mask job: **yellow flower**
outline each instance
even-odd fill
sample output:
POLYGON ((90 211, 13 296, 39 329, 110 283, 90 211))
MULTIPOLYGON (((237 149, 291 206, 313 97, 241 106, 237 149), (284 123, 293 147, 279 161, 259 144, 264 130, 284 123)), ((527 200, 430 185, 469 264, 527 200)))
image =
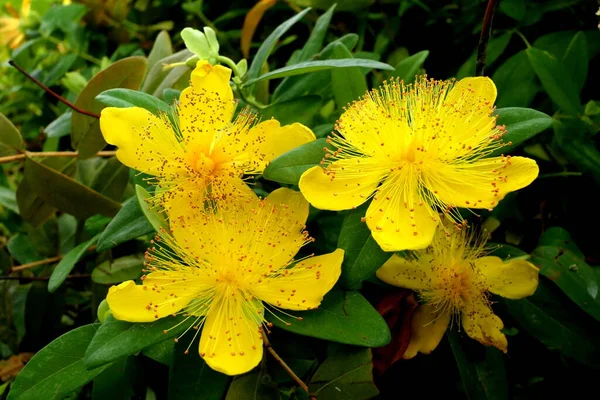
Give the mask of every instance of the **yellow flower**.
POLYGON ((501 331, 503 324, 500 318, 493 313, 488 296, 488 291, 509 299, 519 299, 534 294, 538 284, 538 268, 521 258, 505 263, 498 257, 484 255, 485 240, 481 240, 470 247, 473 240, 466 232, 466 227, 459 231, 447 222, 438 228, 430 247, 413 253, 413 258, 404 259, 394 254, 376 273, 377 277, 386 283, 418 292, 422 303, 417 309, 413 317, 411 341, 404 355, 406 359, 414 357, 418 352, 428 354, 436 348, 454 317, 461 321, 465 332, 472 338, 487 346, 494 346, 503 351, 507 352, 507 339, 501 331))
POLYGON ((319 209, 340 210, 355 208, 375 196, 367 211, 365 220, 374 238, 383 250, 390 251, 426 248, 430 243, 440 219, 436 208, 452 215, 457 222, 462 219, 454 207, 491 209, 508 193, 527 186, 538 176, 538 166, 529 158, 507 156, 484 158, 503 145, 501 138, 504 128, 495 125, 495 117, 491 116, 496 95, 495 84, 488 77, 466 78, 453 85, 450 81, 428 80, 423 76, 413 85, 406 86, 401 82, 393 81, 367 94, 344 112, 336 125, 337 132, 329 140, 338 150, 327 152, 322 163, 326 168, 314 167, 303 173, 299 183, 300 189, 310 203, 319 209))
POLYGON ((274 119, 253 124, 257 116, 243 110, 232 123, 232 119, 236 106, 229 82, 232 70, 219 65, 213 67, 206 61, 199 61, 191 76, 191 85, 182 92, 178 106, 178 114, 174 126, 166 114, 156 115, 140 107, 124 108, 105 107, 101 114, 100 125, 104 138, 108 143, 118 146, 117 157, 123 164, 156 177, 156 183, 159 187, 156 193, 167 210, 183 207, 190 203, 201 204, 208 193, 212 199, 223 199, 230 195, 253 197, 253 193, 243 180, 244 174, 260 174, 273 158, 297 146, 314 140, 315 136, 310 129, 298 123, 282 126, 274 119))
POLYGON ((7 46, 12 49, 18 48, 25 40, 25 35, 21 30, 21 20, 26 19, 29 15, 31 7, 31 0, 23 0, 21 5, 20 16, 12 7, 9 2, 5 6, 10 15, 11 16, 0 16, 0 42, 3 46, 7 46))
POLYGON ((308 204, 300 193, 284 188, 272 192, 265 200, 238 201, 235 205, 221 202, 215 212, 195 213, 171 220, 172 236, 161 233, 153 248, 147 254, 146 273, 140 286, 131 281, 110 288, 107 300, 115 318, 132 322, 149 322, 177 313, 186 314, 189 325, 199 333, 202 326, 199 352, 210 367, 220 372, 231 375, 247 372, 258 364, 263 354, 260 326, 268 320, 265 309, 276 319, 278 310, 308 310, 318 307, 323 297, 334 285, 339 278, 344 252, 340 249, 325 255, 311 256, 294 261, 293 258, 302 246, 312 240, 304 229, 309 210, 308 204))

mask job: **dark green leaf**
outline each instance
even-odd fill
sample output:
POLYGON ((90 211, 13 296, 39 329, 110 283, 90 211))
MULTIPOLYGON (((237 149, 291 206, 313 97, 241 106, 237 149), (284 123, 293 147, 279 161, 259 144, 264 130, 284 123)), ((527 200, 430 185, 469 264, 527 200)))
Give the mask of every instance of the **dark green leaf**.
POLYGON ((112 260, 108 260, 95 267, 92 273, 92 280, 99 284, 107 284, 107 285, 120 283, 124 281, 137 279, 141 276, 144 260, 143 256, 129 255, 112 260))
MULTIPOLYGON (((337 68, 331 70, 333 95, 337 105, 340 110, 347 105, 365 95, 368 89, 365 77, 357 66, 350 68, 337 68)), ((352 59, 352 54, 343 44, 339 43, 334 46, 332 57, 335 59, 352 59)))
POLYGON ((336 400, 366 400, 374 398, 379 392, 373 381, 372 368, 373 370, 371 350, 343 347, 330 356, 320 365, 318 369, 312 377, 309 386, 309 391, 315 394, 318 398, 336 400))
POLYGON ((165 112, 169 112, 170 108, 168 104, 157 98, 146 93, 129 89, 118 88, 116 89, 110 89, 99 94, 96 98, 96 100, 105 105, 119 108, 138 107, 144 108, 156 115, 161 111, 165 112))
POLYGON ((148 221, 140 207, 137 197, 133 196, 124 203, 122 208, 108 225, 98 240, 97 251, 100 252, 105 251, 117 245, 127 241, 153 232, 154 228, 148 221))
POLYGON ((565 112, 571 115, 575 115, 580 114, 583 110, 579 97, 579 92, 572 80, 569 73, 561 63, 548 52, 534 48, 528 48, 526 52, 532 67, 536 73, 548 95, 557 106, 565 112))
MULTIPOLYGON (((152 345, 177 336, 185 331, 189 326, 189 324, 178 324, 186 317, 166 317, 158 320, 152 323, 131 323, 117 320, 111 315, 100 327, 94 336, 85 353, 84 361, 87 368, 94 368, 112 362, 121 358, 138 352, 152 345), (163 331, 167 331, 166 335, 163 331)), ((141 313, 146 310, 140 310, 141 313)))
POLYGON ((43 36, 48 36, 56 30, 60 30, 66 33, 72 31, 89 9, 84 4, 70 4, 68 5, 55 5, 48 10, 43 16, 39 30, 43 36))
POLYGON ((231 383, 226 395, 225 400, 280 400, 281 398, 277 386, 268 373, 264 357, 259 368, 242 375, 236 376, 231 383))
POLYGON ((169 232, 169 227, 167 222, 165 216, 156 211, 152 209, 148 203, 152 196, 142 187, 136 184, 136 195, 141 209, 147 219, 157 232, 169 232))
POLYGON ((87 383, 111 365, 87 370, 83 363, 83 357, 87 347, 100 324, 90 324, 73 330, 63 335, 42 349, 30 360, 12 385, 8 396, 8 400, 39 400, 41 395, 44 399, 50 400, 63 398, 68 394, 87 383))
POLYGON ((318 53, 321 48, 334 12, 337 4, 333 4, 327 11, 318 18, 310 35, 304 46, 300 51, 296 61, 299 62, 305 61, 309 59, 314 55, 318 53))
POLYGON ((145 79, 141 91, 152 95, 160 99, 163 95, 164 89, 171 87, 190 71, 190 68, 186 66, 180 66, 165 70, 163 65, 184 62, 193 55, 189 50, 185 49, 161 59, 150 69, 148 74, 145 79))
MULTIPOLYGON (((132 89, 138 89, 146 73, 147 61, 145 57, 134 56, 119 60, 93 77, 77 98, 75 105, 85 110, 98 113, 105 107, 95 99, 97 95, 109 89, 120 87, 132 89)), ((71 137, 72 146, 78 150, 79 157, 83 159, 91 157, 106 146, 100 130, 98 119, 78 113, 72 114, 71 137)))
POLYGON ((578 91, 581 91, 585 84, 588 73, 588 65, 589 61, 588 56, 588 47, 586 37, 583 32, 578 32, 573 38, 568 47, 564 55, 562 62, 565 68, 569 72, 573 82, 578 91))
POLYGON ((367 279, 375 273, 392 255, 383 251, 377 244, 373 238, 370 231, 366 225, 361 219, 365 214, 368 205, 359 207, 349 212, 344 220, 338 241, 338 247, 345 250, 344 259, 342 267, 342 273, 340 277, 340 282, 345 288, 352 289, 357 289, 361 287, 361 282, 367 279))
POLYGON ((90 187, 99 193, 113 200, 120 202, 121 199, 129 181, 129 168, 123 164, 116 158, 111 158, 99 169, 97 171, 91 182, 90 187))
POLYGON ((16 193, 14 190, 4 187, 0 187, 0 205, 18 214, 19 210, 16 198, 16 193))
POLYGON ((133 383, 135 363, 135 358, 129 357, 115 362, 106 369, 94 379, 93 384, 92 400, 104 400, 108 399, 115 400, 129 400, 134 398, 133 383))
POLYGON ((529 107, 534 97, 540 89, 539 85, 536 81, 535 77, 536 75, 528 59, 526 51, 522 50, 510 58, 497 68, 493 75, 493 80, 497 86, 498 96, 496 103, 496 107, 529 107))
POLYGON ((72 53, 61 56, 61 57, 58 61, 46 75, 44 78, 43 83, 47 86, 54 86, 59 80, 63 78, 66 73, 67 73, 78 57, 77 53, 72 53))
POLYGON ((317 114, 321 107, 323 101, 320 96, 312 95, 308 96, 303 96, 293 99, 269 105, 269 106, 261 111, 263 121, 264 119, 275 118, 283 125, 291 124, 295 122, 301 123, 307 126, 311 126, 315 115, 317 114))
POLYGON ((247 87, 266 79, 272 79, 309 73, 312 72, 327 70, 335 68, 342 68, 363 67, 372 69, 393 70, 394 68, 387 64, 377 61, 365 59, 340 59, 338 60, 323 60, 307 61, 277 69, 245 82, 243 86, 247 87))
POLYGON ((508 153, 525 141, 544 131, 552 126, 552 118, 544 113, 532 109, 513 107, 495 109, 495 113, 498 117, 497 121, 497 125, 504 125, 507 133, 501 138, 506 145, 495 151, 490 155, 495 156, 508 153))
POLYGON ((345 344, 372 347, 384 346, 391 341, 391 335, 386 323, 380 315, 360 293, 355 291, 348 291, 332 290, 325 297, 318 309, 304 312, 296 312, 295 315, 302 317, 302 321, 283 315, 278 316, 282 319, 273 318, 272 322, 280 328, 298 334, 345 344))
POLYGON ((19 131, 4 114, 0 113, 0 156, 6 156, 15 154, 25 149, 21 135, 19 131))
POLYGON ((155 40, 152 48, 148 56, 148 66, 147 68, 149 72, 153 70, 154 66, 159 64, 160 60, 173 54, 173 50, 171 40, 169 34, 165 31, 161 31, 157 36, 155 40))
POLYGON ((78 245, 66 254, 63 257, 59 263, 55 268, 48 283, 48 292, 55 292, 64 282, 67 277, 75 266, 84 256, 87 252, 89 247, 97 242, 98 236, 96 236, 91 239, 78 245))
POLYGON ((174 349, 175 343, 170 340, 166 340, 150 346, 143 350, 142 354, 158 362, 171 367, 174 355, 174 349))
POLYGON ((580 171, 591 174, 597 183, 600 183, 600 153, 596 148, 594 141, 586 137, 587 129, 585 123, 578 119, 553 119, 554 134, 554 138, 562 151, 569 161, 575 165, 580 171))
POLYGON ((526 9, 525 0, 503 0, 499 5, 500 10, 510 17, 518 21, 524 20, 526 13, 526 9))
POLYGON ((44 131, 49 138, 58 138, 69 135, 71 127, 71 119, 72 113, 69 109, 61 115, 47 126, 44 131))
POLYGON ((324 156, 323 148, 327 145, 326 139, 323 138, 297 147, 281 155, 272 161, 265 169, 263 175, 267 179, 282 183, 297 185, 300 178, 303 173, 310 168, 320 163, 324 156))
POLYGON ((295 15, 291 18, 285 21, 273 30, 273 31, 265 40, 259 48, 256 53, 246 75, 247 80, 253 80, 259 76, 261 69, 274 48, 280 37, 287 32, 290 28, 307 14, 310 10, 310 8, 306 8, 306 9, 295 15))
POLYGON ((418 72, 429 54, 429 51, 425 50, 417 53, 404 59, 397 64, 394 70, 389 77, 395 77, 400 79, 406 84, 412 83, 415 79, 415 77, 418 72))
POLYGON ((169 385, 168 400, 203 400, 222 399, 229 385, 230 377, 212 370, 200 356, 197 349, 199 345, 197 338, 190 344, 193 335, 186 335, 179 343, 175 344, 173 355, 172 366, 169 372, 169 385), (189 354, 185 354, 186 349, 190 348, 189 354))
POLYGON ((49 167, 30 158, 26 158, 24 177, 34 188, 38 196, 53 206, 62 211, 66 212, 79 218, 86 218, 96 214, 102 214, 108 216, 113 216, 122 208, 120 204, 104 196, 77 182, 71 178, 49 167))

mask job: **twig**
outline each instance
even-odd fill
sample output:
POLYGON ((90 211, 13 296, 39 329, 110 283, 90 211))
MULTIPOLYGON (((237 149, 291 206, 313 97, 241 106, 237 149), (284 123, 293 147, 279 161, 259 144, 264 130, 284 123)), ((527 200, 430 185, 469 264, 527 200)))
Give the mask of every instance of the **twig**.
POLYGON ((317 400, 317 396, 310 394, 308 387, 293 371, 274 350, 271 345, 263 328, 261 327, 260 329, 262 336, 265 349, 270 353, 273 358, 277 361, 288 374, 309 396, 310 400, 317 400))
MULTIPOLYGON (((25 270, 33 268, 37 266, 49 264, 59 261, 64 257, 60 255, 58 256, 57 256, 38 261, 17 266, 12 268, 10 272, 16 272, 25 270)), ((86 250, 89 251, 95 250, 96 246, 97 245, 92 245, 86 250)))
MULTIPOLYGON (((78 157, 80 153, 73 151, 66 151, 64 152, 27 152, 10 156, 0 157, 0 164, 5 163, 21 160, 27 157, 78 157)), ((116 151, 100 151, 95 155, 101 157, 111 157, 116 155, 116 151)))
MULTIPOLYGON (((47 277, 22 277, 4 276, 0 276, 0 281, 3 280, 18 280, 39 281, 47 281, 51 278, 47 277)), ((67 279, 89 278, 90 278, 91 274, 83 274, 79 275, 70 275, 65 278, 67 279)))
POLYGON ((476 64, 476 76, 483 76, 486 62, 487 48, 491 33, 494 13, 498 2, 498 0, 489 0, 487 6, 484 17, 478 48, 476 64))
POLYGON ((45 91, 78 113, 82 114, 99 119, 100 115, 90 111, 84 110, 76 106, 58 94, 53 91, 37 79, 25 71, 12 60, 9 60, 8 63, 15 68, 22 74, 35 83, 45 91))

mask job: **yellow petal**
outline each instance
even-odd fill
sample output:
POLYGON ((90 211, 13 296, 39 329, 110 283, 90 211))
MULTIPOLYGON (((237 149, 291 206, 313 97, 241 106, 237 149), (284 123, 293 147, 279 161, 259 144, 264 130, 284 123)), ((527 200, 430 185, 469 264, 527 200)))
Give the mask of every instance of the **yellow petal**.
POLYGON ((466 304, 462 314, 462 325, 468 335, 472 338, 487 346, 494 346, 506 353, 507 350, 507 340, 505 336, 501 331, 504 326, 502 320, 494 314, 489 305, 484 302, 484 299, 478 299, 466 304))
POLYGON ((184 153, 176 138, 171 126, 165 119, 157 117, 148 111, 139 107, 123 108, 107 107, 102 110, 100 120, 100 127, 105 140, 109 143, 118 147, 116 156, 123 164, 151 175, 165 176, 171 174, 185 173, 186 165, 183 161, 184 153))
POLYGON ((425 290, 430 289, 432 280, 431 257, 425 254, 419 255, 419 259, 406 259, 395 254, 393 254, 389 260, 384 263, 382 267, 377 270, 376 275, 379 279, 391 285, 412 290, 425 290))
POLYGON ((510 261, 505 263, 498 257, 488 256, 474 260, 475 265, 485 276, 489 287, 489 291, 509 299, 520 299, 531 295, 537 290, 539 269, 529 262, 521 259, 510 261))
POLYGON ((188 143, 197 144, 205 154, 209 154, 210 145, 217 134, 230 123, 236 106, 230 84, 231 70, 220 65, 212 66, 208 61, 200 60, 191 75, 191 86, 187 88, 181 93, 179 105, 179 124, 183 138, 188 143))
POLYGON ((378 166, 378 161, 372 158, 354 158, 335 161, 328 165, 326 169, 316 166, 311 168, 303 173, 299 182, 299 188, 309 202, 316 208, 335 211, 355 208, 367 201, 385 176, 387 172, 378 166))
POLYGON ((493 157, 471 162, 465 162, 453 165, 447 164, 436 164, 427 169, 423 176, 425 185, 444 205, 469 208, 493 208, 509 193, 520 189, 530 184, 538 176, 539 168, 534 160, 522 157, 493 157))
POLYGON ((438 346, 444 335, 450 322, 451 316, 450 312, 440 312, 433 306, 424 304, 418 307, 413 316, 412 323, 412 329, 410 342, 403 356, 404 359, 410 359, 417 355, 417 353, 429 354, 438 346))
POLYGON ((379 189, 368 209, 366 215, 366 222, 375 240, 384 251, 394 251, 423 249, 431 243, 440 217, 432 209, 427 202, 422 199, 418 193, 416 186, 417 182, 412 180, 410 176, 402 176, 409 168, 404 168, 400 172, 390 176, 379 189))
POLYGON ((213 303, 207 315, 201 336, 199 352, 209 366, 216 371, 229 375, 238 375, 249 371, 257 365, 262 358, 263 350, 262 338, 259 329, 261 323, 263 309, 259 302, 251 300, 246 300, 237 289, 229 289, 236 292, 225 293, 213 303))
POLYGON ((493 81, 488 77, 468 77, 461 80, 456 83, 448 94, 445 100, 445 104, 450 105, 455 105, 455 107, 464 107, 465 109, 477 107, 481 104, 485 104, 488 106, 481 109, 482 112, 487 113, 491 112, 492 108, 497 96, 497 90, 493 81))
POLYGON ((336 249, 333 253, 312 257, 299 262, 291 268, 276 271, 264 278, 257 284, 252 286, 252 291, 256 297, 277 307, 290 310, 305 310, 317 308, 320 304, 325 294, 330 291, 337 281, 341 273, 341 269, 344 253, 343 249, 336 249))
POLYGON ((184 308, 193 298, 196 292, 181 280, 177 283, 163 286, 164 280, 153 280, 153 274, 149 274, 144 285, 136 285, 134 281, 127 281, 115 286, 110 287, 107 297, 107 301, 113 314, 117 319, 132 322, 153 322, 158 319, 174 314, 184 308))
POLYGON ((281 221, 281 225, 284 226, 289 227, 290 231, 294 231, 302 229, 305 225, 309 214, 309 204, 302 194, 303 193, 286 188, 279 188, 269 194, 265 200, 276 207, 281 207, 286 210, 285 215, 286 219, 281 221))

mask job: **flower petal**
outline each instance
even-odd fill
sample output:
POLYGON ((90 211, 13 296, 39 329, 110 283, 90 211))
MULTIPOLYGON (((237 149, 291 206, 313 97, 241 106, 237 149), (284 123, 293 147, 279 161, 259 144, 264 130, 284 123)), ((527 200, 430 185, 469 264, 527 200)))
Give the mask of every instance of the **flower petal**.
POLYGON ((394 254, 376 271, 376 276, 381 280, 391 285, 412 290, 425 290, 430 289, 432 280, 431 257, 425 254, 419 255, 419 259, 406 259, 394 254))
POLYGON ((338 160, 328 165, 325 169, 318 166, 313 167, 303 173, 299 182, 299 188, 309 202, 316 208, 335 211, 355 208, 367 201, 387 173, 378 166, 378 162, 372 158, 357 158, 338 160))
POLYGON ((417 355, 417 353, 429 354, 439 345, 447 329, 451 319, 451 314, 448 312, 440 312, 433 306, 425 304, 418 307, 413 316, 412 323, 412 329, 410 342, 403 356, 404 359, 410 359, 417 355))
POLYGON ((527 186, 538 176, 539 168, 534 160, 522 157, 492 157, 453 165, 447 164, 437 164, 427 169, 423 176, 425 185, 442 204, 449 206, 471 208, 493 208, 509 193, 527 186))
POLYGON ((107 297, 107 301, 114 317, 120 320, 131 322, 153 322, 157 319, 171 315, 183 309, 194 297, 195 291, 182 280, 174 284, 163 285, 164 280, 157 281, 152 279, 152 274, 148 274, 147 281, 151 284, 136 285, 134 281, 127 281, 115 286, 110 287, 107 297))
POLYGON ((341 266, 345 251, 337 248, 333 253, 312 257, 299 262, 292 267, 277 270, 262 279, 256 284, 252 286, 252 293, 261 300, 280 308, 291 310, 307 310, 317 308, 320 304, 325 294, 330 291, 337 281, 341 273, 341 266))
POLYGON ((482 299, 478 299, 468 303, 462 313, 462 325, 468 335, 472 338, 487 346, 494 346, 506 353, 507 351, 507 340, 505 336, 501 331, 504 326, 502 320, 497 316, 493 312, 487 303, 482 299))
POLYGON ((302 194, 301 192, 286 188, 279 188, 269 194, 265 200, 269 203, 277 207, 280 207, 286 210, 283 217, 285 219, 280 219, 281 225, 289 228, 290 231, 298 231, 304 228, 309 214, 309 204, 302 194))
POLYGON ((461 107, 467 110, 480 107, 480 111, 487 115, 491 112, 497 96, 497 90, 493 81, 488 77, 468 77, 462 79, 455 84, 448 94, 444 103, 448 105, 453 105, 458 108, 461 107))
POLYGON ((206 318, 200 340, 199 351, 200 355, 213 370, 229 375, 237 375, 250 371, 262 360, 263 348, 262 337, 259 329, 262 319, 263 309, 261 304, 254 300, 248 300, 236 289, 228 289, 236 291, 223 293, 212 305, 206 318))
POLYGON ((161 176, 185 172, 184 153, 176 138, 172 127, 165 119, 157 117, 148 111, 139 107, 123 108, 107 107, 102 110, 100 120, 100 127, 105 140, 109 143, 118 147, 116 156, 123 164, 149 174, 161 176))
POLYGON ((422 249, 428 246, 432 240, 439 221, 439 216, 432 209, 429 204, 422 199, 418 192, 416 178, 415 179, 407 173, 407 167, 389 177, 379 189, 368 209, 366 215, 366 222, 375 240, 384 251, 394 251, 422 249))
POLYGON ((188 143, 192 142, 201 146, 204 153, 209 155, 209 149, 215 135, 230 123, 236 106, 231 88, 229 84, 231 73, 230 69, 220 65, 212 66, 207 60, 200 60, 191 75, 191 86, 185 89, 181 94, 179 104, 179 126, 184 140, 188 143))
POLYGON ((520 299, 531 295, 537 290, 539 269, 529 262, 521 259, 510 261, 505 263, 498 257, 488 256, 474 260, 476 266, 485 276, 489 286, 489 290, 493 293, 509 299, 520 299))

